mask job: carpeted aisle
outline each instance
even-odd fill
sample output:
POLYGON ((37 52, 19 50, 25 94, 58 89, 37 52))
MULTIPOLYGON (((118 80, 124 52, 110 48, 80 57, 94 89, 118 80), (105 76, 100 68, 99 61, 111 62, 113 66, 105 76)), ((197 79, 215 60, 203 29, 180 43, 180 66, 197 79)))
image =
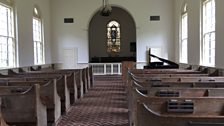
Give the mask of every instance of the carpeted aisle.
POLYGON ((59 123, 58 126, 128 126, 128 113, 126 95, 123 83, 122 84, 121 76, 95 76, 94 87, 92 87, 89 91, 84 97, 83 99, 74 104, 68 114, 62 117, 62 119, 59 123))

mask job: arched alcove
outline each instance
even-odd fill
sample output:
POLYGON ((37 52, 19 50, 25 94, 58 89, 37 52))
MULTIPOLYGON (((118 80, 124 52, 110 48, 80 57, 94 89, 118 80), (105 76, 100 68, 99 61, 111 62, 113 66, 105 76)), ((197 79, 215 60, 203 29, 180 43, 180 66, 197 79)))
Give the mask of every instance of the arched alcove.
POLYGON ((109 16, 101 16, 99 11, 94 14, 90 22, 89 27, 89 61, 92 62, 119 62, 123 60, 136 60, 136 27, 135 22, 131 15, 125 10, 119 7, 112 6, 112 14, 109 16), (119 52, 108 52, 107 46, 108 47, 107 41, 108 43, 108 38, 107 34, 108 32, 108 23, 111 21, 115 21, 119 23, 120 27, 120 48, 119 52))

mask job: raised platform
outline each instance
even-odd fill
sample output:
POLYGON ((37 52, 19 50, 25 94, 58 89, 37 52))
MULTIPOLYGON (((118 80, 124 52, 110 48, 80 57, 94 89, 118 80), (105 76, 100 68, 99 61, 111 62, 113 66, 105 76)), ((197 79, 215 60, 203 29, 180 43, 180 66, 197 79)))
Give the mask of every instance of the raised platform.
POLYGON ((135 62, 136 61, 136 57, 94 57, 91 59, 91 63, 112 63, 116 62, 129 61, 134 61, 135 62))

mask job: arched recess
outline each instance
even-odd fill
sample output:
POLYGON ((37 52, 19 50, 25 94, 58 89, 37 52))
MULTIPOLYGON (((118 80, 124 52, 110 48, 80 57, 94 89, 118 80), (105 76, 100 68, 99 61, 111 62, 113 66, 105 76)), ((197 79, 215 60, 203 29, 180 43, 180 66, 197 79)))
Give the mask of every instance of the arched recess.
POLYGON ((109 16, 105 17, 100 15, 100 12, 98 11, 95 13, 90 21, 89 26, 89 55, 89 62, 96 62, 100 61, 105 62, 120 62, 120 60, 136 60, 136 27, 135 22, 133 18, 130 14, 129 12, 122 8, 114 6, 112 6, 112 14, 109 16), (108 52, 107 45, 107 26, 110 21, 115 21, 119 23, 120 25, 120 51, 115 53, 108 52), (111 59, 108 61, 104 61, 108 59, 111 59))

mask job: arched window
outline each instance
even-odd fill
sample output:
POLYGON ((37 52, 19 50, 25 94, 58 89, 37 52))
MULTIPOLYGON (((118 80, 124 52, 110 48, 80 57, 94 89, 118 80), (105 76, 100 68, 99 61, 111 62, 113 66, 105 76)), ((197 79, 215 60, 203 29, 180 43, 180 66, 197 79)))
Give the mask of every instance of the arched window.
POLYGON ((201 63, 203 65, 210 66, 214 66, 215 64, 215 21, 215 0, 202 0, 202 42, 201 46, 202 50, 201 54, 202 58, 201 63))
POLYGON ((43 41, 42 26, 41 17, 40 12, 37 7, 34 7, 33 12, 33 34, 34 50, 34 64, 43 64, 44 62, 44 45, 43 41))
POLYGON ((187 4, 185 3, 182 9, 181 18, 181 34, 180 49, 180 62, 185 63, 189 62, 188 61, 188 50, 187 52, 188 48, 188 17, 187 8, 187 4))
POLYGON ((1 0, 0 3, 0 68, 15 67, 16 65, 16 47, 15 36, 14 17, 14 13, 13 4, 12 0, 1 0))
POLYGON ((112 53, 116 53, 120 52, 120 24, 116 21, 110 21, 107 25, 107 52, 112 53))

